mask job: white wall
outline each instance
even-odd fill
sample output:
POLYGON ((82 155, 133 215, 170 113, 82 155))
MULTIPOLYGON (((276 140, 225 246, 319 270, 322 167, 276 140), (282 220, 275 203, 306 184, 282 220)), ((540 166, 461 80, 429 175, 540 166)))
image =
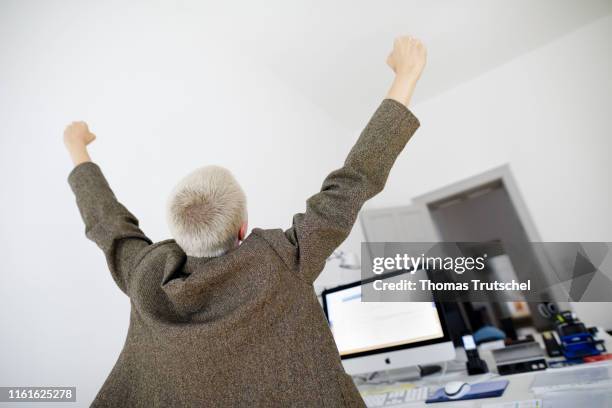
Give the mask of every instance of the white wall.
MULTIPOLYGON (((608 41, 612 36, 612 17, 606 17, 448 91, 442 95, 419 104, 413 108, 423 125, 409 144, 395 166, 385 191, 367 204, 371 208, 406 204, 414 197, 509 162, 523 197, 543 241, 612 241, 612 163, 610 159, 612 119, 612 49, 608 41)), ((590 323, 612 328, 608 304, 575 304, 578 315, 590 323)), ((362 232, 357 226, 345 244, 345 249, 358 252, 362 232)), ((333 287, 331 272, 326 272, 325 284, 333 287)))

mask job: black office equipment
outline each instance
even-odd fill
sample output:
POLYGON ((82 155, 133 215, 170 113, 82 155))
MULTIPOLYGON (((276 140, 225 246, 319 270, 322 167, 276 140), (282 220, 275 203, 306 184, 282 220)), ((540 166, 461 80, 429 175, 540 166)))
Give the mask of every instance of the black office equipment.
POLYGON ((548 366, 542 349, 536 341, 525 343, 520 343, 515 345, 507 346, 501 349, 493 350, 493 356, 495 360, 499 375, 505 375, 516 374, 526 372, 545 370, 548 366))
POLYGON ((466 363, 466 367, 469 375, 474 375, 483 374, 488 372, 488 367, 485 361, 480 358, 475 342, 471 335, 465 335, 462 339, 464 348, 468 359, 466 363))
POLYGON ((547 331, 542 333, 542 335, 545 345, 546 350, 549 357, 559 357, 563 355, 561 346, 559 344, 553 332, 547 331))

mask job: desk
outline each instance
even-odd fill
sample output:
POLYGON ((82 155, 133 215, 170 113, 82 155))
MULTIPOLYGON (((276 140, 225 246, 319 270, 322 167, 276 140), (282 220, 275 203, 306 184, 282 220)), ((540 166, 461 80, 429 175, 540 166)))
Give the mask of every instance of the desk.
MULTIPOLYGON (((481 351, 481 358, 486 361, 492 373, 482 375, 468 376, 465 370, 431 375, 419 380, 409 382, 417 386, 427 386, 431 392, 443 386, 450 381, 480 382, 489 379, 508 379, 509 383, 502 397, 463 401, 459 401, 431 404, 425 404, 423 401, 394 406, 393 408, 411 408, 420 407, 443 408, 477 408, 487 404, 527 400, 537 398, 530 389, 536 375, 546 372, 555 372, 559 370, 571 370, 573 367, 563 368, 555 368, 542 371, 503 376, 497 375, 491 351, 481 351)), ((599 336, 604 340, 608 352, 612 352, 612 338, 604 331, 600 331, 599 336)), ((360 385, 358 389, 371 391, 384 385, 360 385)), ((462 349, 457 349, 457 361, 462 362, 466 361, 465 354, 462 349)), ((540 396, 545 402, 544 408, 554 408, 560 405, 552 401, 547 404, 547 399, 540 396)), ((608 365, 612 365, 612 359, 605 362, 587 364, 608 365)), ((609 393, 612 401, 612 389, 604 391, 609 393)), ((536 336, 537 340, 541 342, 541 338, 536 336)), ((590 394, 585 394, 587 400, 590 394)), ((587 407, 591 408, 591 405, 582 405, 587 407)))

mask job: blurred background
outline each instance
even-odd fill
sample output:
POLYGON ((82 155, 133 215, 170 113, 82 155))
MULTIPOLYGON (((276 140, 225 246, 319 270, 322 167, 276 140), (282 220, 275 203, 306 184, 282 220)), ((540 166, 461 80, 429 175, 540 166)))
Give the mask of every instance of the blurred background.
MULTIPOLYGON (((0 221, 0 243, 3 260, 0 275, 0 386, 77 386, 79 405, 88 405, 110 371, 123 345, 128 325, 129 300, 115 287, 99 249, 84 238, 84 229, 66 179, 72 167, 62 144, 62 130, 72 120, 86 120, 99 139, 91 147, 92 158, 99 163, 120 200, 140 219, 143 230, 154 240, 170 238, 164 219, 165 198, 178 179, 197 166, 214 163, 231 168, 248 195, 250 227, 289 227, 293 213, 304 210, 304 200, 319 189, 325 175, 338 167, 389 87, 393 75, 384 63, 395 36, 405 33, 420 37, 429 49, 429 61, 411 106, 422 125, 397 162, 384 192, 367 204, 365 210, 407 205, 415 198, 507 164, 531 223, 542 241, 612 241, 611 125, 612 87, 612 2, 605 0, 530 0, 402 1, 267 2, 5 1, 0 2, 0 171, 3 175, 0 221)), ((583 303, 574 305, 581 318, 589 324, 612 328, 609 304, 583 303)), ((317 290, 360 278, 359 271, 342 268, 331 260, 316 284, 317 290)), ((357 255, 365 235, 358 224, 340 250, 357 255)))

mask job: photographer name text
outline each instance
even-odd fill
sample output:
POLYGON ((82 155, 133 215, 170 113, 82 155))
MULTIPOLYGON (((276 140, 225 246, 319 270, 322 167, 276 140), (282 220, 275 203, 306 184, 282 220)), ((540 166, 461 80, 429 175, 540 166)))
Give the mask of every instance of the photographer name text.
POLYGON ((426 291, 466 291, 470 290, 479 291, 527 291, 531 290, 531 281, 521 282, 513 280, 507 282, 497 281, 486 282, 478 280, 472 280, 469 282, 434 282, 425 279, 416 281, 405 279, 395 282, 386 282, 382 280, 377 280, 373 281, 373 288, 378 291, 415 291, 419 290, 426 291))

